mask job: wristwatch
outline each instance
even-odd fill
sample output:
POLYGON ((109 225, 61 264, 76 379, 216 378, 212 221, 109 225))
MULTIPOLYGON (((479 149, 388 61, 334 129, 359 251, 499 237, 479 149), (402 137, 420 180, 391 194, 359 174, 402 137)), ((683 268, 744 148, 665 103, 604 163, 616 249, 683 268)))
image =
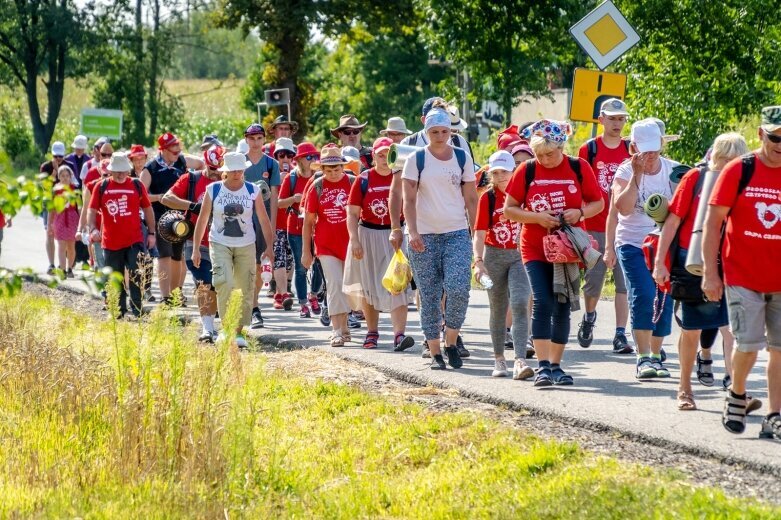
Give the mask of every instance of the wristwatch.
POLYGON ((578 208, 581 213, 581 216, 579 220, 581 222, 585 221, 585 216, 584 212, 582 208, 578 208))

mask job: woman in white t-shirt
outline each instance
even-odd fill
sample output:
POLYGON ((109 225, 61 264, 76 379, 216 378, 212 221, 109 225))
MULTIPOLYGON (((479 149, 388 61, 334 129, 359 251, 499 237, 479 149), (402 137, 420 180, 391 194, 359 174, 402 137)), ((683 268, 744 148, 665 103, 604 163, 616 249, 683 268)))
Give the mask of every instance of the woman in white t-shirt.
MULTIPOLYGON (((228 303, 233 289, 239 289, 243 293, 242 311, 236 335, 236 344, 240 347, 247 347, 242 328, 250 325, 251 311, 254 306, 254 289, 256 270, 256 255, 255 250, 256 236, 253 224, 253 212, 257 214, 267 247, 265 254, 273 264, 273 241, 270 221, 263 200, 257 187, 244 180, 244 170, 252 164, 241 153, 231 152, 224 155, 224 166, 218 170, 223 172, 223 181, 210 184, 204 195, 202 206, 194 231, 193 243, 200 245, 211 217, 212 220, 209 235, 209 250, 212 263, 213 284, 217 293, 217 303, 220 316, 223 320, 228 314, 228 303)), ((201 258, 199 248, 193 248, 192 263, 196 268, 200 266, 201 258)), ((219 338, 224 337, 224 329, 219 338)))
POLYGON ((450 118, 445 104, 435 105, 426 116, 424 129, 430 143, 407 159, 402 174, 404 210, 409 238, 409 256, 420 295, 421 324, 432 358, 431 368, 438 370, 446 368, 440 345, 440 328, 442 319, 441 302, 444 294, 446 300, 444 312, 446 352, 450 366, 457 369, 462 366, 461 355, 457 346, 457 337, 466 315, 471 284, 471 247, 469 226, 474 224, 477 202, 473 160, 467 153, 451 146, 450 118))
POLYGON ((640 379, 671 376, 662 360, 661 349, 664 338, 671 333, 673 304, 668 294, 658 293, 656 284, 645 262, 642 246, 645 237, 656 228, 656 223, 644 212, 644 205, 651 196, 657 194, 671 200, 674 190, 670 175, 677 163, 661 156, 663 141, 661 129, 653 119, 645 119, 632 124, 630 151, 634 156, 619 166, 613 182, 613 200, 618 213, 618 222, 615 235, 615 249, 627 282, 633 333, 638 353, 636 377, 640 379), (654 313, 662 314, 655 318, 654 313))

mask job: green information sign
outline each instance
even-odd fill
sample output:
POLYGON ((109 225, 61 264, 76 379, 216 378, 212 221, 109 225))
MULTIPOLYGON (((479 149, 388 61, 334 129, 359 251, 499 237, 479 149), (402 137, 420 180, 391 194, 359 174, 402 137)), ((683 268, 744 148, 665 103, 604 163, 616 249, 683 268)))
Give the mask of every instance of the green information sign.
POLYGON ((107 137, 113 140, 119 140, 122 136, 123 112, 119 110, 99 109, 83 109, 81 113, 81 126, 80 133, 90 138, 107 137))

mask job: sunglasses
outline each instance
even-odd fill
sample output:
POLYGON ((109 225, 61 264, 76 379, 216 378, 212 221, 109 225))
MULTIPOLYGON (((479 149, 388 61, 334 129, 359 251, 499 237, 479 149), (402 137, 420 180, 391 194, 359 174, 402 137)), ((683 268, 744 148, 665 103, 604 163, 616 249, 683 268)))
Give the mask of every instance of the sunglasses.
POLYGON ((112 157, 112 153, 102 153, 100 154, 101 158, 110 158, 112 157))
POLYGON ((769 141, 775 144, 777 144, 781 143, 781 135, 778 135, 765 132, 765 135, 769 141))
POLYGON ((304 158, 308 161, 310 161, 319 160, 320 156, 319 154, 315 154, 311 155, 306 155, 304 158))
POLYGON ((352 129, 348 128, 346 129, 342 129, 340 132, 345 135, 359 135, 362 131, 362 129, 352 129))
POLYGON ((62 155, 53 155, 53 158, 58 159, 62 159, 65 157, 62 155))
POLYGON ((282 158, 291 159, 295 157, 295 153, 286 151, 284 152, 280 152, 276 153, 276 156, 282 158))

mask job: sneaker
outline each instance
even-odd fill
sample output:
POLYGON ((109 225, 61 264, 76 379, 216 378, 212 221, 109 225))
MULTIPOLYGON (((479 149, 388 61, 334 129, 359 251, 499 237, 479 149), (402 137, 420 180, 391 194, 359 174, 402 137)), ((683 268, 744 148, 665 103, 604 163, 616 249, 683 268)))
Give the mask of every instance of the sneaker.
POLYGON ((224 342, 227 338, 226 334, 222 331, 216 336, 215 342, 224 342))
POLYGON ((415 342, 413 338, 402 334, 398 334, 394 341, 394 352, 402 352, 414 346, 415 342))
POLYGON ((526 359, 530 359, 534 358, 536 354, 536 349, 535 351, 533 340, 531 336, 530 335, 527 342, 526 359))
POLYGON ((320 322, 323 326, 327 327, 330 326, 331 321, 330 318, 327 307, 323 307, 321 313, 320 318, 320 322))
POLYGON ((664 348, 661 348, 660 351, 661 361, 664 362, 667 360, 667 356, 665 351, 664 348))
POLYGON ((470 353, 465 347, 461 336, 460 333, 457 337, 456 346, 458 353, 461 358, 466 358, 470 357, 470 353))
POLYGON ((68 268, 65 274, 66 278, 74 278, 74 274, 72 268, 68 268))
POLYGON ((527 365, 524 360, 516 359, 513 366, 513 380, 525 380, 530 378, 534 376, 534 372, 533 368, 527 365))
POLYGON ((274 297, 273 308, 277 310, 282 310, 283 308, 283 294, 275 294, 274 297))
POLYGON ((147 302, 152 303, 156 302, 156 297, 152 294, 153 293, 149 290, 145 292, 145 298, 147 302))
POLYGON ((723 391, 727 391, 728 390, 730 385, 731 385, 731 376, 726 374, 722 380, 723 391))
POLYGON ((52 275, 54 274, 56 269, 55 266, 50 264, 46 272, 47 275, 52 275))
POLYGON ((579 326, 579 330, 577 336, 579 344, 582 348, 589 348, 593 341, 593 329, 595 324, 596 318, 596 312, 594 321, 589 321, 585 313, 579 326))
POLYGON ((505 344, 504 342, 505 348, 505 350, 513 350, 514 348, 514 343, 512 338, 511 331, 510 329, 507 329, 506 333, 505 344))
POLYGON ((656 371, 656 377, 661 378, 666 378, 670 377, 670 373, 668 369, 664 366, 662 360, 660 359, 651 358, 651 364, 656 371))
POLYGON ((427 341, 424 340, 423 345, 422 358, 426 359, 431 358, 431 355, 429 347, 427 341))
POLYGON ((495 367, 491 375, 493 377, 508 377, 507 364, 505 360, 495 360, 495 367))
POLYGON ((352 313, 355 318, 361 321, 363 321, 365 320, 365 316, 362 310, 357 310, 352 313))
POLYGON ((289 293, 284 293, 282 296, 282 306, 285 311, 289 311, 292 310, 293 305, 294 301, 291 294, 289 293))
POLYGON ((458 349, 456 345, 452 345, 445 348, 445 353, 448 358, 448 364, 453 368, 457 369, 463 367, 463 363, 458 349))
POLYGON ((446 364, 443 358, 442 354, 438 354, 433 357, 430 367, 431 370, 446 370, 446 364))
POLYGON ((320 315, 321 311, 321 307, 316 296, 313 296, 308 298, 309 306, 313 315, 320 315))
POLYGON ((322 304, 325 300, 326 293, 325 290, 323 290, 318 293, 317 292, 316 298, 318 302, 322 304))
POLYGON ((235 341, 238 348, 247 348, 248 346, 247 340, 243 334, 237 334, 236 337, 235 341))
POLYGON ((633 347, 629 344, 625 333, 617 332, 614 337, 613 342, 613 354, 632 354, 634 351, 633 347))
POLYGON ((647 357, 642 357, 637 360, 636 375, 636 379, 646 379, 653 378, 657 377, 657 370, 652 364, 651 358, 647 357))
POLYGON ((311 316, 310 310, 307 304, 302 304, 300 309, 300 313, 299 314, 300 318, 310 318, 311 316))
POLYGON ((213 343, 215 334, 211 331, 208 331, 204 330, 198 338, 198 341, 202 343, 213 343))
POLYGON ((253 310, 251 318, 250 328, 255 329, 264 328, 264 320, 259 309, 253 310))
POLYGON ((360 321, 358 319, 354 314, 352 311, 350 314, 349 312, 347 319, 348 327, 351 328, 356 329, 361 327, 360 321))

